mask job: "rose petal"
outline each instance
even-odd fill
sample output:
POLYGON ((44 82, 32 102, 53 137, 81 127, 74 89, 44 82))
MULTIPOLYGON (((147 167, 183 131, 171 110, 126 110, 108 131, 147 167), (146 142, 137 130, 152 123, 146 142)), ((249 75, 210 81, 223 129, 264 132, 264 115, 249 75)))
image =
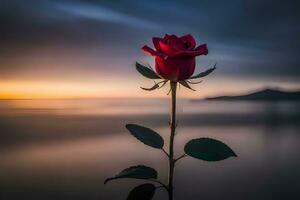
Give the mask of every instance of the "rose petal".
POLYGON ((171 36, 167 34, 166 33, 163 39, 165 40, 169 38, 171 36))
POLYGON ((167 61, 163 59, 157 58, 156 57, 155 62, 156 63, 155 68, 156 72, 164 78, 169 80, 176 81, 177 81, 178 68, 177 65, 174 65, 174 62, 170 61, 167 61))
POLYGON ((168 42, 167 44, 169 44, 167 45, 173 48, 182 51, 180 50, 184 50, 186 49, 184 41, 179 38, 175 35, 171 35, 170 37, 169 35, 168 42))
POLYGON ((183 80, 184 80, 190 77, 194 73, 195 67, 195 59, 194 57, 174 59, 169 59, 165 60, 158 57, 156 57, 155 62, 156 63, 155 68, 156 72, 161 76, 166 79, 174 81, 183 80))
POLYGON ((175 35, 171 35, 165 34, 164 38, 162 39, 167 40, 173 39, 177 39, 179 38, 175 35))
POLYGON ((160 41, 164 41, 163 40, 162 38, 154 37, 153 36, 152 41, 156 50, 159 51, 161 50, 159 44, 160 41))
POLYGON ((180 40, 176 40, 178 41, 173 41, 170 46, 171 46, 178 51, 181 51, 186 50, 186 46, 185 43, 180 40))
POLYGON ((177 52, 177 50, 164 43, 161 41, 159 41, 159 45, 162 53, 168 55, 172 55, 177 52))
POLYGON ((203 44, 199 46, 194 50, 191 50, 181 51, 167 57, 168 58, 173 58, 190 57, 195 57, 201 55, 207 55, 208 53, 207 47, 206 44, 203 44))
POLYGON ((142 50, 146 53, 152 56, 159 57, 165 59, 166 55, 163 55, 163 54, 152 49, 146 45, 142 47, 142 50))
POLYGON ((194 49, 196 45, 196 42, 193 36, 189 34, 185 35, 180 37, 180 38, 183 42, 187 42, 189 45, 187 49, 192 50, 190 49, 194 49))
POLYGON ((162 40, 159 42, 161 42, 165 45, 159 45, 162 46, 167 45, 168 47, 164 50, 169 54, 171 54, 178 51, 186 50, 186 43, 175 35, 170 35, 166 34, 162 40))
POLYGON ((164 39, 163 37, 163 42, 168 45, 173 44, 174 44, 178 41, 180 41, 178 37, 175 35, 171 35, 165 34, 164 39))
MULTIPOLYGON (((203 55, 207 55, 208 53, 207 45, 205 44, 201 44, 203 45, 199 45, 196 49, 195 47, 195 51, 202 52, 203 52, 203 55)), ((202 55, 201 53, 200 55, 202 55)))

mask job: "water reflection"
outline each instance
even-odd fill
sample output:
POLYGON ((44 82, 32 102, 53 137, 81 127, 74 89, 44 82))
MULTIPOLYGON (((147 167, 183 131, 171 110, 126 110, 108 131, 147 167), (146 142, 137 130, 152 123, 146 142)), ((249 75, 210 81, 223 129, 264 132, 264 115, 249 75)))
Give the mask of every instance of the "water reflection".
MULTIPOLYGON (((157 169, 162 180, 166 180, 167 161, 164 154, 157 150, 145 146, 129 135, 124 128, 124 123, 139 123, 152 127, 161 133, 166 140, 168 136, 168 102, 159 100, 129 100, 125 101, 115 100, 72 100, 30 101, 26 100, 18 102, 2 101, 0 105, 1 112, 0 116, 1 140, 0 157, 0 176, 1 200, 28 199, 76 199, 125 199, 130 189, 144 181, 132 180, 113 181, 107 186, 103 186, 104 179, 131 165, 142 164, 148 165, 157 169)), ((188 101, 181 101, 179 110, 180 120, 176 142, 177 154, 181 155, 184 144, 189 140, 196 137, 207 136, 222 140, 234 149, 239 157, 215 163, 202 162, 191 158, 185 158, 179 162, 176 169, 175 192, 176 199, 291 199, 297 199, 300 188, 299 180, 300 176, 300 162, 298 156, 300 148, 299 122, 300 118, 299 104, 236 103, 212 102, 192 103, 188 101)), ((165 192, 160 190, 155 194, 155 199, 165 199, 165 192)))

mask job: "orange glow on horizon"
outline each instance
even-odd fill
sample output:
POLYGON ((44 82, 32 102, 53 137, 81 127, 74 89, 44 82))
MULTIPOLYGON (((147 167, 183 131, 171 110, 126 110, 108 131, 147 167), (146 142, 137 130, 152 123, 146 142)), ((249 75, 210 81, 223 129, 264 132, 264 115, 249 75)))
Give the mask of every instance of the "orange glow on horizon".
MULTIPOLYGON (((140 89, 136 82, 129 82, 119 81, 108 80, 101 82, 92 82, 76 81, 72 82, 52 81, 0 81, 0 99, 56 99, 79 98, 127 98, 136 97, 140 98, 155 97, 167 97, 165 92, 157 92, 151 93, 144 91, 140 89)), ((149 85, 149 82, 144 85, 149 85)))
MULTIPOLYGON (((148 81, 137 83, 136 81, 132 82, 126 81, 128 82, 120 81, 109 81, 88 83, 78 82, 63 82, 41 81, 0 81, 0 99, 50 99, 73 98, 104 98, 133 97, 144 98, 169 97, 166 95, 168 91, 167 86, 160 91, 154 91, 150 92, 141 90, 139 86, 151 87, 153 83, 148 81)), ((190 91, 184 89, 180 89, 180 94, 183 97, 199 97, 199 92, 198 95, 190 91)), ((202 89, 201 95, 205 94, 202 89)))
MULTIPOLYGON (((93 82, 77 81, 71 82, 55 81, 28 81, 6 80, 0 81, 0 99, 51 99, 74 98, 167 98, 168 87, 164 87, 159 91, 154 91, 150 92, 141 90, 139 86, 151 87, 154 82, 147 80, 133 80, 103 80, 100 82, 93 82)), ((240 81, 234 80, 235 82, 223 79, 218 81, 214 80, 205 81, 205 83, 193 86, 197 91, 195 92, 189 90, 181 86, 177 95, 181 98, 201 98, 209 96, 232 94, 239 94, 251 90, 258 89, 265 86, 267 84, 258 82, 249 84, 247 81, 240 81)), ((298 85, 286 84, 285 87, 294 88, 298 88, 298 85)))
POLYGON ((11 81, 3 82, 3 80, 0 84, 0 99, 38 99, 55 98, 53 99, 60 98, 83 98, 104 97, 109 96, 113 97, 118 95, 113 91, 115 91, 112 86, 106 87, 102 84, 96 85, 97 84, 81 83, 75 83, 53 82, 31 81, 11 81))

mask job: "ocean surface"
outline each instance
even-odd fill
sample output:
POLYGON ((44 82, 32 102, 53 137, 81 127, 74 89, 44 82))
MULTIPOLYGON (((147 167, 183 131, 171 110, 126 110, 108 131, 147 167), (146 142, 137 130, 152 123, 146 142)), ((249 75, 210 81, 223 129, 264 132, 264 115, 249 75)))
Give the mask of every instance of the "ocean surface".
MULTIPOLYGON (((158 171, 160 180, 165 183, 168 164, 165 156, 162 151, 146 146, 130 135, 124 126, 128 123, 136 123, 152 128, 161 134, 165 140, 167 149, 169 130, 168 126, 169 116, 169 102, 165 99, 75 99, 71 100, 0 100, 0 200, 9 200, 120 200, 125 199, 132 188, 147 181, 126 179, 113 181, 103 185, 105 178, 113 176, 123 169, 133 165, 143 164, 154 168, 158 171)), ((221 140, 231 147, 239 157, 217 162, 204 162, 190 157, 186 157, 179 161, 175 171, 175 200, 201 199, 210 200, 221 200, 225 199, 238 200, 293 200, 300 199, 300 102, 235 102, 178 100, 178 125, 175 145, 177 157, 182 154, 184 144, 191 139, 202 137, 210 137, 221 140)), ((154 199, 159 200, 167 199, 166 192, 160 187, 156 192, 154 199)))

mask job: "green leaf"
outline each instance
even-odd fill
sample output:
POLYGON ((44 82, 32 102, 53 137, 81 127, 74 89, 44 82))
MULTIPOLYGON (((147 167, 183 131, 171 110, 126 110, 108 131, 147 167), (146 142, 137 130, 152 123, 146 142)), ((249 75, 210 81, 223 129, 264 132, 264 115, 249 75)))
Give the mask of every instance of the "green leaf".
POLYGON ((160 77, 151 69, 140 64, 141 63, 136 62, 136 70, 145 77, 151 79, 161 79, 161 77, 160 77))
POLYGON ((163 138, 156 132, 149 128, 134 124, 127 124, 126 127, 130 132, 132 135, 145 144, 151 146, 151 147, 160 149, 163 148, 164 142, 163 138))
POLYGON ((192 157, 203 160, 208 161, 218 161, 226 159, 230 157, 237 157, 237 156, 233 151, 232 149, 222 142, 214 139, 206 138, 200 138, 198 139, 194 139, 190 141, 185 145, 184 149, 186 154, 192 157))
POLYGON ((215 63, 214 67, 207 70, 196 75, 191 77, 190 79, 192 79, 201 78, 206 76, 213 72, 216 68, 215 66, 217 65, 215 63))
POLYGON ((186 80, 187 83, 192 84, 197 84, 202 83, 202 80, 193 82, 189 80, 186 80))
POLYGON ((185 81, 179 81, 180 84, 187 88, 191 90, 196 91, 195 89, 191 88, 191 86, 185 81))
POLYGON ((130 192, 127 198, 127 200, 151 200, 153 197, 156 189, 154 185, 149 183, 145 183, 147 184, 143 184, 136 187, 130 192))
POLYGON ((109 181, 116 179, 125 178, 142 179, 156 179, 157 177, 157 173, 155 169, 146 166, 140 165, 136 166, 133 166, 125 169, 120 172, 120 173, 113 177, 109 178, 106 179, 104 183, 105 184, 109 181))
POLYGON ((155 81, 154 84, 151 88, 147 88, 141 87, 141 89, 148 91, 152 91, 153 90, 162 88, 168 81, 169 80, 164 80, 157 83, 155 81), (160 85, 161 83, 161 87, 160 85))
POLYGON ((185 81, 179 81, 180 84, 187 88, 191 90, 196 91, 195 89, 191 88, 189 84, 185 81))
POLYGON ((162 83, 162 84, 158 89, 162 88, 168 81, 169 80, 165 80, 158 83, 158 84, 162 83))
POLYGON ((146 88, 142 87, 140 88, 147 91, 151 91, 159 88, 159 84, 155 83, 155 85, 154 85, 150 88, 146 88))

